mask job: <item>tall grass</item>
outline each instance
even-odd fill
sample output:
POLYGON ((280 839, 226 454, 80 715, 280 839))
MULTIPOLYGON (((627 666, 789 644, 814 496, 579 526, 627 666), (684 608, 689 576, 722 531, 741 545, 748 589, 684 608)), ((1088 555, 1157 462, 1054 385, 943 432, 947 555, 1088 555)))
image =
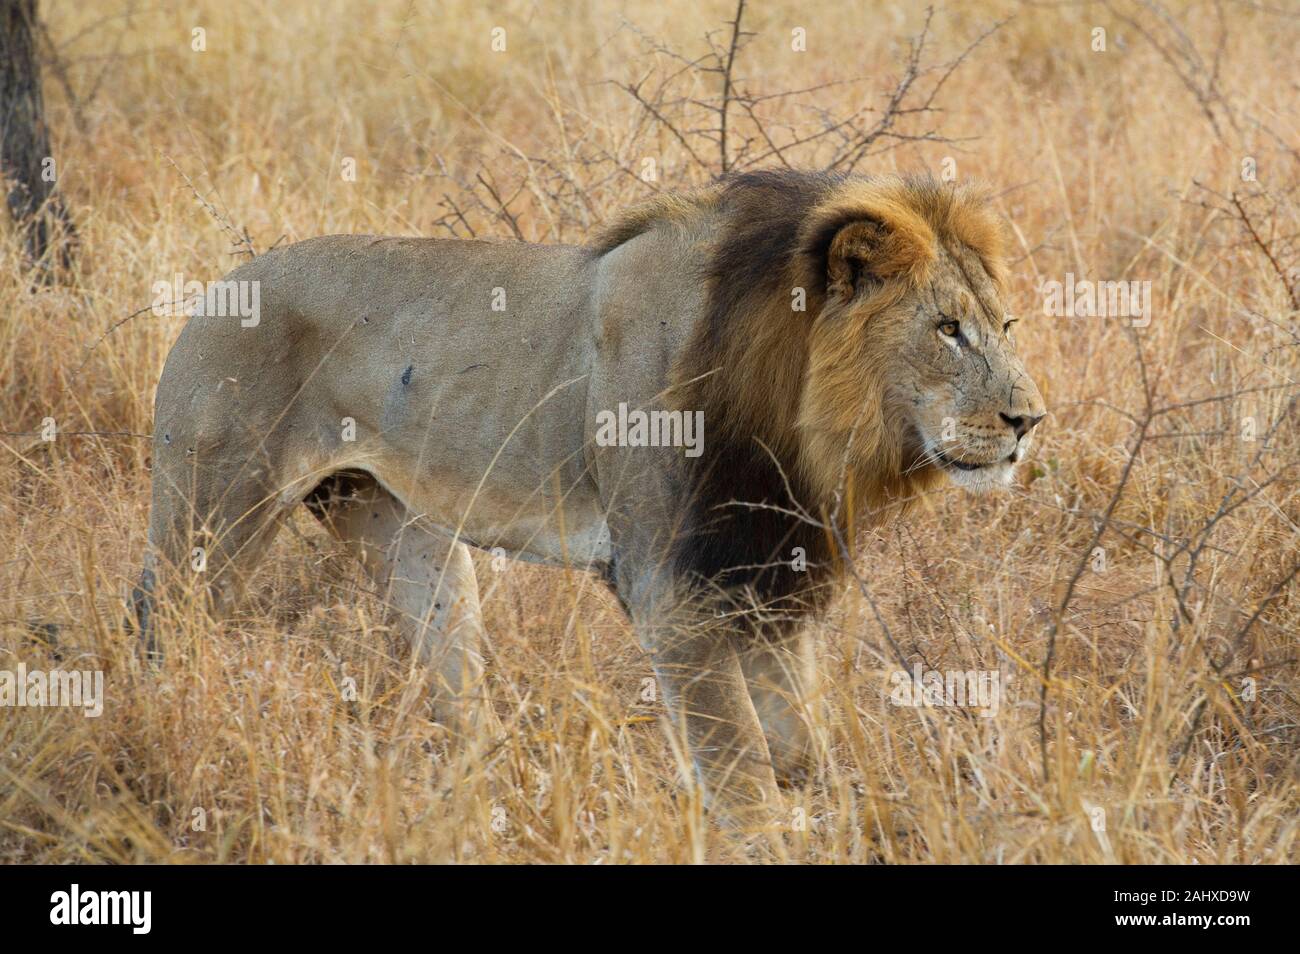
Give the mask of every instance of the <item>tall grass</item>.
MULTIPOLYGON (((174 648, 157 673, 142 669, 121 618, 145 542, 153 386, 182 318, 125 317, 151 304, 155 281, 216 278, 252 250, 328 232, 396 232, 577 242, 635 198, 706 182, 718 150, 700 130, 719 77, 671 56, 699 57, 706 31, 725 44, 729 3, 577 4, 383 2, 91 4, 49 0, 42 7, 57 54, 44 75, 60 183, 82 237, 74 274, 37 284, 9 234, 0 245, 0 667, 104 669, 107 701, 99 719, 68 709, 0 709, 0 858, 9 861, 280 861, 673 862, 771 857, 818 862, 1295 862, 1298 822, 1296 649, 1300 442, 1287 411, 1300 371, 1294 299, 1297 88, 1281 68, 1300 46, 1296 19, 1252 5, 962 3, 936 13, 924 63, 945 63, 1005 16, 942 85, 933 112, 901 118, 903 139, 883 137, 858 171, 944 169, 991 183, 1019 241, 1013 295, 1020 347, 1052 410, 1018 488, 989 498, 938 492, 905 525, 884 527, 861 540, 859 573, 907 659, 937 670, 1001 670, 1007 689, 996 716, 891 705, 890 674, 899 667, 862 590, 852 584, 819 629, 819 766, 814 784, 790 794, 790 821, 768 856, 712 830, 661 729, 647 661, 613 599, 587 574, 479 562, 490 649, 491 718, 466 745, 448 748, 421 703, 422 681, 359 572, 304 514, 279 538, 239 616, 216 625, 196 611, 174 624, 174 648), (1151 325, 1043 316, 1041 281, 1089 278, 1152 282, 1151 325), (1159 407, 1220 396, 1158 417, 1133 455, 1148 394, 1159 407), (676 69, 657 120, 624 87, 654 90, 676 69), (1221 196, 1251 198, 1257 243, 1221 196), (1176 542, 1202 540, 1186 602, 1177 598, 1190 562, 1176 542), (1207 526, 1235 486, 1250 498, 1207 526), (61 430, 52 443, 35 436, 47 417, 61 430), (505 27, 506 51, 491 50, 495 26, 505 27), (1106 29, 1107 50, 1092 50, 1094 27, 1106 29)), ((925 12, 897 2, 766 4, 749 7, 737 73, 753 94, 832 85, 732 115, 736 153, 764 127, 782 143, 818 132, 830 116, 882 108, 925 12), (794 28, 807 30, 807 53, 789 49, 794 28)), ((827 163, 835 142, 828 136, 791 150, 797 165, 827 163)))

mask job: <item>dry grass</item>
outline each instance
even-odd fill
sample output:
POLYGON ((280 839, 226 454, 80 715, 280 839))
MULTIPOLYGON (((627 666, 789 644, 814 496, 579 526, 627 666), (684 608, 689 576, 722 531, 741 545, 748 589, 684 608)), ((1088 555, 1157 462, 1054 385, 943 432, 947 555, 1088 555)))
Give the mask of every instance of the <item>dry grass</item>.
MULTIPOLYGON (((142 671, 120 619, 145 540, 149 442, 132 436, 150 432, 153 387, 180 320, 142 315, 95 344, 109 326, 151 302, 153 282, 218 276, 236 262, 235 237, 258 248, 332 231, 520 234, 537 241, 580 241, 618 208, 651 190, 705 182, 718 150, 694 134, 703 165, 620 86, 682 67, 600 5, 380 3, 372 13, 351 2, 153 4, 44 2, 68 84, 46 69, 47 98, 61 181, 82 235, 76 274, 36 290, 8 235, 0 248, 0 468, 0 667, 105 669, 106 711, 96 720, 63 708, 0 712, 0 859, 8 861, 278 861, 674 862, 765 857, 708 829, 642 691, 651 670, 612 599, 588 575, 482 563, 495 719, 465 748, 447 755, 420 702, 420 683, 360 575, 305 517, 278 540, 240 617, 217 626, 196 615, 178 621, 161 673, 142 671), (31 620, 58 622, 60 662, 31 633, 31 620), (51 444, 30 436, 50 416, 64 433, 51 444), (490 51, 494 25, 507 27, 507 52, 490 51), (656 159, 658 183, 640 182, 643 157, 656 159), (359 699, 341 703, 337 686, 354 677, 359 699), (189 50, 194 26, 206 28, 207 52, 189 50), (343 157, 357 158, 357 181, 339 176, 343 157)), ((1022 244, 1013 299, 1022 350, 1053 411, 1017 491, 979 499, 948 490, 930 498, 913 521, 863 538, 861 572, 902 652, 937 669, 1003 669, 1011 679, 996 718, 888 703, 894 656, 861 593, 850 587, 821 629, 822 756, 817 784, 791 796, 791 826, 774 855, 819 862, 1295 862, 1298 843, 1296 672, 1299 438, 1286 409, 1300 374, 1294 265, 1297 87, 1284 68, 1300 45, 1296 21, 1250 4, 1106 5, 1027 6, 990 0, 936 13, 927 63, 951 58, 1002 15, 1015 14, 946 80, 934 112, 899 118, 912 137, 936 128, 963 143, 879 139, 860 171, 942 167, 992 182, 1022 244), (1039 281, 1077 277, 1152 281, 1153 322, 1130 336, 1118 320, 1044 318, 1039 281), (1244 391, 1156 418, 1116 501, 1131 449, 1145 395, 1138 347, 1158 406, 1244 391), (1189 565, 1176 540, 1197 541, 1233 486, 1249 491, 1282 474, 1212 526, 1181 611, 1175 598, 1189 565), (1226 196, 1269 190, 1250 207, 1283 272, 1197 182, 1226 196), (1110 502, 1103 572, 1089 564, 1058 613, 1110 502), (1059 617, 1040 749, 1041 669, 1059 617), (1108 51, 1090 49, 1092 26, 1107 27, 1108 51), (1242 157, 1256 158, 1259 182, 1242 182, 1242 157), (1243 441, 1243 419, 1254 418, 1261 441, 1243 441)), ((867 78, 755 107, 777 138, 816 133, 825 115, 880 108, 924 13, 899 0, 874 13, 850 3, 761 4, 746 15, 754 36, 738 58, 746 90, 771 92, 867 78), (808 53, 788 49, 796 26, 808 29, 808 53)), ((628 6, 624 14, 646 35, 688 52, 732 14, 727 4, 675 2, 628 6)), ((710 113, 671 98, 715 94, 718 75, 689 71, 664 95, 673 123, 708 124, 710 113)), ((837 144, 827 136, 791 151, 795 164, 827 163, 837 144)), ((757 129, 736 111, 732 150, 757 129)))

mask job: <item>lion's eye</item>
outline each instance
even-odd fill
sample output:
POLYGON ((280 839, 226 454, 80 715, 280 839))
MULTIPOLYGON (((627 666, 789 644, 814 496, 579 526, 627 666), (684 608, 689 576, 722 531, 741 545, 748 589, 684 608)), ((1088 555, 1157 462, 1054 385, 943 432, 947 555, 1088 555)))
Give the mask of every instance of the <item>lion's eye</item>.
POLYGON ((948 337, 957 338, 960 333, 960 326, 958 322, 954 321, 947 321, 937 326, 940 333, 948 337))
POLYGON ((1005 334, 1009 333, 1011 326, 1019 319, 1008 319, 1004 324, 1003 333, 1005 334))

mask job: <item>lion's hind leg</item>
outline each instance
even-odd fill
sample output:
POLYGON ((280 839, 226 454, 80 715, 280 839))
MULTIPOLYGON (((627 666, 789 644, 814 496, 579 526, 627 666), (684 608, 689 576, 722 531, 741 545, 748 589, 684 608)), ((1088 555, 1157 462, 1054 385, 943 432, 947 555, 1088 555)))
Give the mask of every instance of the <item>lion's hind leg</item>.
POLYGON ((454 731, 464 731, 472 720, 474 693, 478 690, 482 673, 482 618, 476 577, 468 546, 430 527, 413 515, 402 502, 365 472, 344 472, 327 479, 304 501, 321 522, 357 556, 381 591, 395 627, 410 644, 417 660, 431 670, 435 718, 454 731))
POLYGON ((269 468, 237 460, 211 460, 202 467, 169 466, 167 461, 155 462, 147 547, 139 583, 131 595, 136 624, 147 655, 156 659, 161 653, 157 614, 160 602, 175 608, 188 593, 201 598, 207 610, 219 618, 229 614, 245 590, 254 571, 282 523, 292 494, 269 481, 269 468))

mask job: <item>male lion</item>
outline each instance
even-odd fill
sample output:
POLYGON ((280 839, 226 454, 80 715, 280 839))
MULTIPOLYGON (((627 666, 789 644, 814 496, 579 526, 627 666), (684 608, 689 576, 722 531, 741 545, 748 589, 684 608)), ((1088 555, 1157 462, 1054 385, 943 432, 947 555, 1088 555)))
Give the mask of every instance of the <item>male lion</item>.
POLYGON ((358 555, 394 609, 398 626, 433 673, 436 716, 461 726, 481 677, 479 598, 469 548, 502 549, 522 559, 584 567, 603 574, 630 615, 709 796, 736 812, 778 805, 777 780, 799 778, 811 754, 805 686, 810 659, 802 624, 824 607, 841 569, 839 541, 944 476, 969 489, 1008 483, 1045 408, 1014 350, 1003 300, 1006 278, 1000 223, 977 192, 920 179, 767 172, 737 176, 697 194, 662 197, 628 214, 590 247, 392 237, 329 236, 269 252, 237 268, 226 281, 260 283, 261 320, 194 316, 171 351, 157 391, 149 552, 135 604, 148 647, 156 649, 155 595, 196 567, 217 608, 228 607, 288 512, 303 503, 358 555), (693 450, 634 437, 598 440, 597 422, 621 409, 703 412, 703 442, 693 450))

